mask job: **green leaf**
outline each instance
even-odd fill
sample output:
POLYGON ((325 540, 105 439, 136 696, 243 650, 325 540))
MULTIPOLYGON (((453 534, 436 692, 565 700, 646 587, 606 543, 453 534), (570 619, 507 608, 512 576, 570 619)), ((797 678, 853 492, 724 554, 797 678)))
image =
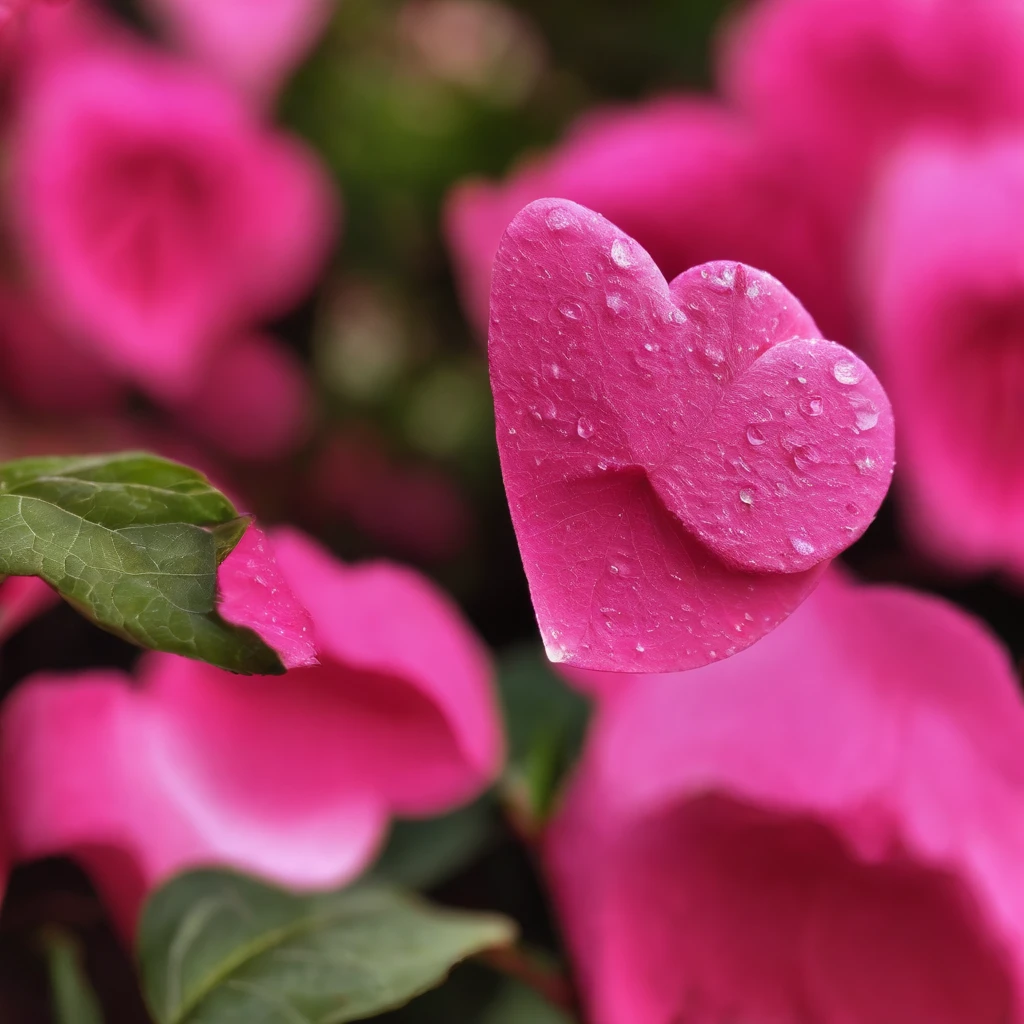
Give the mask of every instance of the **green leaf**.
POLYGON ((467 956, 513 941, 514 925, 496 915, 443 910, 385 885, 366 884, 328 894, 302 895, 283 891, 248 877, 221 870, 204 870, 178 876, 151 897, 142 916, 138 946, 143 983, 152 1014, 159 1024, 341 1024, 382 1013, 441 983, 452 967, 467 956))
POLYGON ((68 933, 55 929, 47 932, 43 938, 47 955, 55 1024, 104 1024, 99 1003, 86 977, 81 964, 81 952, 78 944, 68 933))
POLYGON ((388 843, 374 868, 374 875, 380 879, 416 889, 428 889, 447 881, 475 859, 495 834, 498 823, 493 795, 488 794, 473 803, 447 815, 423 821, 401 821, 394 824, 388 843))
POLYGON ((525 802, 525 810, 535 823, 541 823, 549 814, 563 777, 575 761, 582 746, 590 714, 590 703, 552 670, 539 645, 525 645, 512 648, 499 658, 499 684, 508 733, 509 751, 505 784, 525 802))
POLYGON ((216 611, 216 567, 237 544, 249 522, 200 473, 185 466, 144 453, 123 453, 110 455, 24 459, 0 466, 0 575, 40 576, 95 624, 141 646, 199 659, 235 672, 273 674, 284 672, 279 656, 252 631, 226 623, 216 611))
POLYGON ((482 1016, 480 1024, 572 1024, 573 1019, 563 1011, 555 1007, 534 990, 519 982, 510 980, 503 985, 498 995, 482 1016))

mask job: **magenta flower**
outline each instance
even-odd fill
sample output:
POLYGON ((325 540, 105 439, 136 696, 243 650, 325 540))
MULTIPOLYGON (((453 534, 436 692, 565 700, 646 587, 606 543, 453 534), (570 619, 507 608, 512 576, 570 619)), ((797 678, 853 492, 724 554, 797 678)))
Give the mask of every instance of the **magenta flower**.
POLYGON ((940 128, 972 131, 1019 120, 1024 114, 1024 8, 1015 0, 925 0, 762 0, 741 17, 726 37, 719 69, 724 93, 753 116, 762 131, 794 148, 794 168, 800 168, 804 189, 822 194, 846 227, 880 161, 909 131, 940 128))
POLYGON ((312 425, 315 398, 302 362, 290 348, 266 335, 249 333, 217 347, 206 363, 203 372, 194 379, 194 390, 179 402, 172 403, 173 409, 187 426, 226 454, 240 459, 265 460, 280 458, 291 453, 307 439, 312 425))
POLYGON ((669 1024, 676 1021, 813 1021, 817 1024, 1014 1022, 1024 1019, 1024 758, 1024 711, 1008 656, 979 623, 938 599, 890 587, 856 586, 832 576, 790 621, 745 653, 680 678, 641 678, 603 702, 586 753, 548 838, 547 857, 554 890, 594 1024, 669 1024))
POLYGON ((604 671, 665 672, 699 667, 752 645, 808 597, 828 563, 864 533, 887 492, 893 468, 893 421, 888 399, 870 368, 842 346, 824 339, 795 296, 771 276, 736 262, 712 262, 687 271, 668 283, 643 248, 598 214, 565 200, 544 198, 521 210, 508 228, 495 258, 488 348, 500 459, 509 506, 544 644, 552 660, 604 671))
POLYGON ((275 535, 277 559, 286 581, 311 612, 321 663, 278 677, 242 678, 174 656, 146 655, 135 682, 117 672, 92 672, 70 679, 37 676, 10 698, 3 721, 3 776, 15 857, 25 859, 60 853, 76 856, 91 872, 121 923, 130 930, 142 895, 169 874, 192 864, 225 863, 300 887, 340 884, 363 869, 378 849, 392 815, 433 815, 465 801, 481 790, 496 772, 502 750, 487 654, 453 606, 426 581, 411 571, 382 563, 351 568, 340 565, 315 543, 292 531, 275 535))
POLYGON ((5 640, 16 632, 24 625, 59 602, 59 595, 39 577, 9 577, 0 582, 0 641, 5 640))
POLYGON ((288 75, 307 53, 329 20, 335 0, 232 0, 147 0, 148 5, 183 49, 244 93, 262 101, 272 98, 288 75))
POLYGON ((459 185, 448 200, 447 234, 467 310, 482 332, 486 330, 491 264, 503 232, 518 211, 533 200, 549 196, 569 199, 600 212, 646 248, 668 280, 697 264, 719 259, 737 260, 774 274, 797 294, 831 337, 843 337, 846 318, 842 288, 834 280, 834 245, 799 174, 722 106, 695 99, 671 96, 633 108, 610 109, 588 114, 553 153, 522 168, 503 184, 472 182, 459 185))
POLYGON ((947 564, 964 569, 1004 568, 1024 576, 1024 403, 1024 348, 1024 243, 1020 229, 1024 219, 1024 136, 1013 136, 975 147, 925 141, 905 152, 881 187, 865 257, 875 351, 899 417, 903 484, 913 541, 947 564))
POLYGON ((310 286, 332 237, 335 207, 327 181, 313 157, 292 140, 266 129, 232 92, 192 70, 113 33, 105 43, 84 32, 78 45, 66 45, 57 59, 39 60, 21 90, 14 143, 11 207, 24 252, 44 299, 113 366, 162 396, 187 394, 212 345, 256 320, 283 312, 310 286))

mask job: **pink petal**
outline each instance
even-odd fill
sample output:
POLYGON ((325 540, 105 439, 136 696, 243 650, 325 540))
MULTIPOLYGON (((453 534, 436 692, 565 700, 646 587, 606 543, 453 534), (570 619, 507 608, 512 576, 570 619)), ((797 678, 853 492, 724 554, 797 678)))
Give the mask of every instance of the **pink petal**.
POLYGON ((1024 113, 1024 12, 1015 0, 993 0, 965 4, 959 0, 767 0, 750 6, 726 37, 719 72, 724 92, 744 108, 770 136, 793 147, 796 163, 806 161, 815 171, 805 179, 805 190, 822 195, 844 223, 848 224, 882 158, 911 131, 940 128, 971 131, 1018 121, 1024 113))
POLYGON ((220 566, 218 573, 219 613, 228 622, 251 629, 277 652, 286 668, 294 668, 319 664, 311 614, 296 598, 289 586, 264 533, 255 526, 250 526, 237 545, 220 566))
POLYGON ((873 231, 864 255, 874 342, 880 367, 900 419, 903 475, 913 542, 954 568, 972 570, 1003 568, 1024 575, 1024 452, 1020 444, 1024 423, 1020 398, 1024 384, 1024 353, 1019 342, 1024 329, 1024 248, 1018 227, 1024 217, 1024 136, 1012 136, 977 146, 924 142, 907 150, 886 175, 873 215, 873 231))
POLYGON ((266 130, 234 94, 192 71, 115 35, 108 42, 69 46, 60 60, 42 61, 23 88, 19 110, 12 204, 22 246, 41 290, 74 330, 82 332, 104 358, 160 395, 179 396, 192 389, 213 343, 254 318, 280 314, 308 288, 325 254, 332 232, 334 205, 323 173, 310 154, 293 142, 266 130))
POLYGON ((174 408, 181 419, 227 454, 242 459, 271 460, 290 454, 305 441, 311 428, 314 397, 302 363, 290 348, 264 335, 246 335, 218 348, 207 363, 204 374, 195 381, 196 389, 174 408))
POLYGON ((492 261, 506 226, 525 204, 545 196, 560 196, 594 209, 638 241, 650 254, 668 280, 691 267, 715 259, 735 259, 768 271, 793 288, 830 336, 844 340, 848 317, 842 290, 836 286, 837 244, 801 175, 795 174, 793 164, 721 104, 675 95, 632 107, 611 108, 588 113, 551 154, 527 164, 503 183, 466 182, 458 186, 449 199, 446 212, 447 233, 466 307, 482 333, 486 330, 492 261))
POLYGON ((203 0, 149 0, 149 5, 181 47, 243 92, 260 101, 272 98, 285 79, 311 48, 329 20, 334 5, 332 0, 262 0, 258 5, 246 0, 218 0, 217 4, 203 0))
POLYGON ((322 660, 331 660, 375 677, 405 679, 438 707, 450 729, 456 755, 446 768, 435 773, 396 752, 393 762, 400 773, 408 773, 402 807, 403 813, 433 813, 443 803, 463 799, 496 773, 503 755, 503 744, 496 707, 489 654, 453 603, 423 577, 398 565, 379 561, 350 567, 336 561, 314 541, 295 530, 279 528, 272 534, 279 565, 293 591, 312 614, 322 660))
POLYGON ((18 631, 21 627, 59 602, 59 595, 39 577, 7 577, 0 585, 0 641, 5 640, 18 631))
POLYGON ((1018 1018, 1024 986, 1024 826, 1013 810, 1024 797, 1024 714, 1009 658, 978 623, 942 601, 890 587, 859 587, 830 576, 808 602, 773 634, 737 657, 680 678, 640 677, 602 702, 593 736, 548 843, 550 874, 596 1024, 663 1024, 674 1019, 807 1019, 829 1024, 856 1024, 894 1019, 956 1024, 1018 1018))
POLYGON ((798 301, 770 276, 736 263, 709 264, 684 273, 669 285, 641 247, 600 216, 565 200, 531 203, 509 226, 494 265, 489 352, 499 448, 512 517, 544 642, 552 659, 598 670, 644 672, 697 667, 742 649, 776 626, 809 594, 826 564, 866 530, 888 489, 893 463, 893 424, 887 398, 869 369, 846 349, 824 340, 798 301))
POLYGON ((89 869, 127 931, 131 930, 142 896, 171 873, 198 864, 223 863, 291 885, 312 888, 342 883, 363 869, 377 850, 392 814, 438 814, 478 794, 497 772, 501 743, 488 662, 483 648, 446 599, 413 573, 384 565, 347 569, 312 542, 290 531, 276 538, 279 565, 312 612, 323 664, 294 670, 285 677, 240 677, 174 655, 145 655, 138 685, 116 673, 90 673, 62 680, 42 676, 26 682, 4 708, 1 770, 15 853, 21 859, 70 853, 89 869))

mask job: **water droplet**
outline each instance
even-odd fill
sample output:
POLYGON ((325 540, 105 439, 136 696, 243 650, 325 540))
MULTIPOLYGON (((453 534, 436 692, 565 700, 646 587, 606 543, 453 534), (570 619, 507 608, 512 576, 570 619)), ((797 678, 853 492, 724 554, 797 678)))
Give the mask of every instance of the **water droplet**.
POLYGON ((597 466, 598 470, 602 471, 606 471, 608 468, 608 464, 603 461, 598 461, 597 466))
POLYGON ((859 472, 863 475, 869 474, 875 467, 875 461, 870 455, 864 455, 863 457, 859 457, 855 460, 855 464, 859 472))
POLYGON ((809 417, 816 417, 822 415, 824 407, 823 398, 819 395, 813 395, 800 400, 800 408, 802 413, 809 417))
POLYGON ((627 313, 629 309, 629 305, 622 295, 617 293, 608 293, 606 296, 606 304, 610 310, 619 315, 627 313))
POLYGON ((637 653, 644 653, 645 649, 643 645, 639 643, 638 642, 635 649, 637 653))
POLYGON ((509 427, 507 432, 511 435, 515 435, 517 430, 513 427, 509 427))
POLYGON ((594 433, 594 427, 591 421, 586 416, 582 416, 578 419, 577 426, 577 432, 579 437, 585 440, 591 438, 594 433))
POLYGON ((678 309, 673 309, 669 316, 670 321, 679 324, 683 324, 687 322, 687 318, 684 312, 678 309))
POLYGON ((863 397, 859 397, 854 402, 855 420, 858 430, 863 431, 867 431, 872 429, 877 425, 879 418, 879 412, 877 408, 871 400, 863 397))
POLYGON ((820 463, 821 459, 820 453, 813 445, 801 443, 797 443, 789 449, 796 467, 801 470, 806 470, 820 463))
POLYGON ((806 556, 812 555, 815 550, 814 545, 804 538, 800 537, 791 537, 790 541, 793 548, 798 554, 806 556))
POLYGON ((554 362, 551 366, 551 373, 554 378, 559 379, 561 371, 559 365, 554 362))
POLYGON ((549 211, 545 218, 547 226, 554 231, 559 231, 571 226, 575 223, 574 219, 565 208, 555 207, 549 211))
POLYGON ((649 352, 656 352, 660 351, 660 345, 653 343, 644 343, 644 349, 649 352))
POLYGON ((558 644, 550 643, 545 643, 545 652, 550 662, 557 664, 569 660, 569 655, 565 648, 558 644))
POLYGON ((860 512, 859 506, 851 502, 846 505, 846 511, 852 515, 856 515, 860 512))
POLYGON ((609 566, 609 571, 613 574, 619 574, 620 570, 619 566, 613 564, 609 566))
POLYGON ((709 654, 709 658, 713 660, 718 658, 718 656, 716 651, 712 650, 708 652, 709 654))
POLYGON ((766 442, 766 438, 762 431, 755 425, 749 425, 746 434, 749 445, 758 446, 762 445, 766 442))
POLYGON ((578 320, 582 319, 583 313, 583 309, 579 303, 569 301, 565 301, 559 305, 559 312, 568 319, 574 320, 578 320))
POLYGON ((840 359, 833 365, 833 374, 835 378, 839 383, 847 385, 853 385, 859 383, 863 376, 863 372, 856 362, 850 359, 840 359))
POLYGON ((705 352, 706 357, 712 362, 717 364, 723 362, 725 358, 724 352, 719 348, 710 345, 706 347, 705 352))
POLYGON ((739 493, 739 501, 748 506, 752 506, 754 503, 754 492, 749 489, 742 489, 739 493))
POLYGON ((803 376, 796 376, 796 382, 800 385, 807 385, 807 378, 803 376))
POLYGON ((754 617, 748 612, 744 614, 744 618, 749 622, 753 622, 754 621, 754 617))
POLYGON ((623 239, 615 239, 612 244, 611 249, 611 258, 615 265, 622 269, 626 269, 633 266, 635 262, 628 243, 623 239))

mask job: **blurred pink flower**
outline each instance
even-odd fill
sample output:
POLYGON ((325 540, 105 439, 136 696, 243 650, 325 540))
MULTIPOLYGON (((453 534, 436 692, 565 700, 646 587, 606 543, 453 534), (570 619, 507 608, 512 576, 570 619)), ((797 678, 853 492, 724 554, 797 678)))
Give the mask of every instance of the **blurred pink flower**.
POLYGON ((725 108, 708 101, 668 96, 639 106, 602 110, 586 115, 552 154, 527 164, 502 184, 471 182, 460 184, 449 198, 446 216, 448 238, 467 309, 481 333, 486 333, 491 264, 504 230, 520 209, 538 197, 567 198, 597 211, 638 241, 651 255, 668 280, 690 267, 716 259, 736 260, 772 273, 800 298, 830 338, 842 338, 846 323, 843 282, 835 279, 834 239, 829 236, 800 175, 725 108))
POLYGON ((172 403, 173 410, 191 429, 227 455, 242 459, 265 460, 280 458, 294 451, 308 438, 312 424, 315 398, 303 364, 290 348, 266 335, 249 333, 217 347, 193 382, 195 389, 181 401, 172 403))
POLYGON ((944 127, 971 131, 1024 118, 1024 6, 1014 0, 763 0, 750 6, 726 34, 718 66, 724 94, 753 116, 759 127, 773 138, 794 148, 794 164, 807 191, 822 194, 845 226, 854 215, 880 159, 911 130, 944 127))
POLYGON ((91 412, 115 412, 123 405, 127 390, 124 384, 86 348, 75 344, 45 316, 38 303, 11 285, 0 284, 0 385, 21 406, 32 411, 70 416, 91 412))
POLYGON ((37 577, 9 577, 0 582, 0 641, 4 641, 18 631, 21 627, 59 602, 59 596, 51 587, 37 577))
POLYGON ((74 855, 90 870, 124 928, 130 931, 143 894, 171 873, 193 864, 226 863, 300 888, 333 885, 349 880, 367 866, 385 835, 390 815, 433 815, 465 801, 481 790, 496 772, 502 747, 487 653, 450 602, 422 577, 399 567, 381 563, 351 568, 341 565, 310 540, 289 530, 274 536, 279 568, 312 617, 322 664, 277 677, 242 678, 174 656, 146 655, 136 683, 117 672, 90 672, 68 679, 41 676, 27 682, 6 704, 3 726, 3 776, 15 854, 21 860, 59 853, 74 855))
POLYGON ((1024 743, 1024 711, 1007 655, 979 623, 940 600, 891 587, 853 586, 834 576, 782 627, 736 658, 678 677, 637 679, 602 703, 589 745, 547 842, 547 858, 556 896, 594 1024, 670 1024, 674 1021, 812 1021, 833 1024, 897 1021, 934 1024, 1024 1020, 1024 743))
POLYGON ((283 312, 311 285, 332 236, 336 207, 326 178, 310 153, 288 138, 264 128, 231 91, 115 33, 103 44, 84 32, 76 45, 62 47, 59 60, 40 60, 19 89, 10 202, 22 247, 44 300, 116 368, 162 396, 187 394, 211 346, 257 319, 283 312))
POLYGON ((310 472, 308 506, 313 517, 324 523, 334 523, 340 514, 362 532, 408 556, 430 561, 454 557, 472 541, 475 527, 472 508, 454 481, 437 466, 400 462, 391 456, 382 440, 371 433, 353 429, 332 438, 317 455, 310 472))
POLYGON ((272 99, 289 74, 306 55, 329 20, 336 0, 169 0, 147 0, 147 5, 185 52, 192 55, 212 71, 243 92, 261 102, 272 99))
POLYGON ((999 138, 980 146, 945 144, 937 140, 910 147, 895 164, 880 189, 863 258, 876 357, 896 411, 901 451, 901 480, 913 524, 912 541, 951 566, 966 569, 1004 568, 1024 577, 1024 311, 1024 137, 999 138))

